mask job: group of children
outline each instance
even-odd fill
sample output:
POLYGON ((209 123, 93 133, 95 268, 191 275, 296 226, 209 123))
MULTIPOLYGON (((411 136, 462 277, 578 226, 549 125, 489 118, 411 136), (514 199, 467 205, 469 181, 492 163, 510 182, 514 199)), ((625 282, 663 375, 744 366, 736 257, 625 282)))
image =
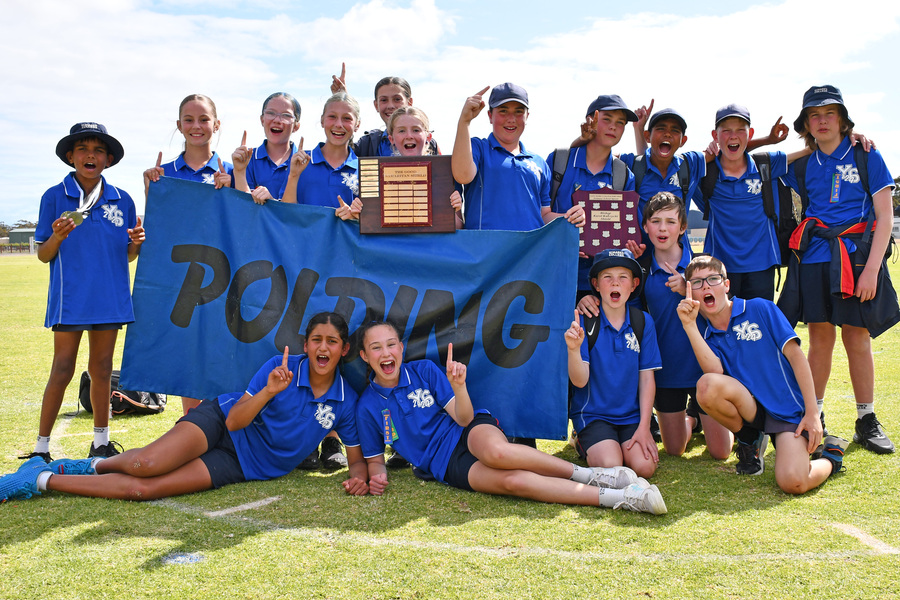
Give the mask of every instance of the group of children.
MULTIPOLYGON (((822 407, 838 325, 842 330, 859 416, 853 441, 876 453, 894 452, 874 413, 874 370, 870 340, 900 320, 900 308, 884 262, 890 236, 892 180, 878 151, 854 152, 853 124, 837 87, 810 88, 793 128, 807 140, 807 149, 793 154, 768 153, 767 180, 781 178, 803 196, 806 219, 792 239, 792 263, 778 309, 774 303, 774 271, 782 261, 772 219, 762 209, 760 171, 747 149, 785 139, 788 127, 777 122, 768 137, 754 141, 748 109, 735 103, 718 110, 708 151, 676 153, 687 140, 685 119, 674 109, 632 111, 618 95, 601 95, 589 105, 580 137, 544 160, 520 143, 529 114, 527 91, 508 82, 465 99, 450 162, 459 189, 450 199, 461 228, 531 230, 560 217, 581 228, 586 214, 572 193, 609 187, 639 192, 643 239, 592 257, 580 254, 578 308, 566 334, 573 442, 587 469, 521 444, 511 444, 489 412, 474 409, 466 387, 466 366, 448 357, 445 371, 427 360, 403 364, 403 345, 395 326, 386 322, 366 324, 361 333, 361 356, 370 367, 370 382, 358 400, 337 369, 350 344, 342 316, 325 312, 309 320, 303 354, 277 356, 262 366, 245 391, 209 401, 183 398, 185 415, 167 434, 144 448, 120 453, 108 436, 109 379, 117 330, 131 320, 127 261, 136 258, 145 235, 128 194, 106 184, 100 172, 122 159, 122 146, 98 123, 78 123, 58 145, 56 154, 76 171, 42 197, 37 256, 52 267, 46 324, 54 330, 54 360, 44 397, 37 445, 17 472, 0 479, 0 499, 24 497, 49 489, 84 495, 140 500, 191 492, 249 479, 270 479, 319 458, 331 468, 349 466, 348 493, 381 495, 388 484, 384 453, 387 444, 428 476, 458 488, 571 504, 596 505, 662 514, 667 511, 659 490, 648 482, 660 458, 650 427, 655 407, 664 451, 681 456, 693 432, 702 427, 710 455, 727 459, 737 438, 738 474, 762 474, 768 435, 777 444, 776 482, 787 493, 804 493, 840 470, 848 441, 825 433, 822 407), (49 434, 71 377, 82 332, 88 330, 95 436, 87 460, 50 459, 49 434), (685 234, 691 200, 710 215, 705 254, 694 257, 685 234), (635 127, 637 154, 611 155, 630 121, 635 127), (470 137, 469 126, 485 107, 493 132, 485 139, 470 137), (809 323, 810 349, 807 361, 792 328, 797 321, 809 323), (88 252, 107 261, 103 269, 80 270, 88 252)), ((309 152, 289 140, 299 127, 300 105, 290 94, 276 93, 265 100, 260 118, 267 139, 256 149, 246 146, 246 132, 229 165, 212 148, 219 124, 214 103, 207 96, 189 95, 180 106, 177 124, 186 148, 174 161, 145 171, 145 191, 163 175, 248 191, 257 203, 276 200, 333 207, 341 219, 357 219, 364 208, 358 197, 357 155, 416 155, 438 153, 425 113, 413 105, 408 82, 386 77, 376 85, 374 105, 387 126, 353 140, 359 128, 359 104, 347 93, 343 69, 319 118, 326 138, 309 152)))

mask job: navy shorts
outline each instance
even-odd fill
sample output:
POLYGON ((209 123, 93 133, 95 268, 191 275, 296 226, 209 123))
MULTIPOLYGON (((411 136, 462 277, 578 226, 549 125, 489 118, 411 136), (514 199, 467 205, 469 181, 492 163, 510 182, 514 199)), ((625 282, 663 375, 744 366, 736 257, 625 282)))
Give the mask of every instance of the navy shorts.
POLYGON ((474 491, 468 482, 468 474, 472 467, 478 460, 468 449, 468 435, 476 425, 487 424, 495 427, 502 432, 498 420, 487 412, 476 413, 471 423, 465 427, 459 440, 448 462, 444 478, 445 483, 453 487, 470 491, 474 491))
POLYGON ((730 283, 729 294, 732 297, 736 297, 744 299, 761 298, 774 301, 775 289, 775 272, 776 268, 774 266, 763 271, 759 271, 744 273, 736 273, 728 272, 728 278, 730 283))
POLYGON ((614 440, 621 444, 623 444, 632 438, 637 430, 639 423, 620 425, 613 424, 603 420, 595 420, 590 423, 580 431, 577 432, 577 439, 576 450, 582 459, 586 459, 587 452, 589 448, 598 443, 607 440, 614 440))
POLYGON ((207 438, 208 451, 199 457, 207 468, 214 488, 219 488, 227 484, 244 482, 246 479, 237 457, 236 451, 225 423, 225 417, 217 400, 204 400, 197 406, 189 410, 187 414, 176 422, 188 422, 198 426, 207 438))
POLYGON ((58 324, 51 326, 51 330, 55 332, 93 331, 99 331, 120 330, 126 323, 103 323, 101 324, 88 324, 74 325, 58 324))
MULTIPOLYGON (((752 422, 743 421, 753 429, 756 429, 772 436, 779 433, 789 432, 793 433, 796 429, 798 425, 797 423, 792 423, 778 419, 769 413, 758 400, 754 397, 757 409, 756 416, 752 422)), ((808 433, 804 430, 801 434, 808 439, 808 433)))
POLYGON ((800 320, 805 323, 830 323, 836 325, 848 325, 866 328, 860 312, 860 302, 858 297, 843 298, 831 294, 830 263, 823 263, 800 264, 800 290, 802 310, 800 320))
POLYGON ((654 402, 654 407, 658 413, 674 413, 686 410, 689 400, 693 406, 697 409, 700 414, 706 414, 699 406, 696 401, 696 387, 684 388, 667 388, 657 387, 654 402))

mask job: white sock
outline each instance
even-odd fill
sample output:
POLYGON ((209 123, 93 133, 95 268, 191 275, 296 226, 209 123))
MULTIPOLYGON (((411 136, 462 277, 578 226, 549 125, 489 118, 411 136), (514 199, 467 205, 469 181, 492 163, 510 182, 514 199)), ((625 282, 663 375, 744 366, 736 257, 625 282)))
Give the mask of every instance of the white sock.
POLYGON ((49 453, 49 448, 50 436, 41 436, 38 434, 34 452, 39 453, 49 453))
POLYGON ((857 418, 860 419, 869 414, 874 414, 874 403, 856 403, 857 413, 857 418))
POLYGON ((822 413, 824 404, 824 398, 817 398, 817 400, 816 401, 819 413, 820 414, 822 413))
POLYGON ((593 471, 591 468, 578 466, 580 465, 573 464, 573 473, 569 480, 579 482, 577 483, 587 484, 590 480, 593 475, 593 471))
POLYGON ((36 481, 36 485, 39 491, 43 492, 47 490, 47 482, 54 473, 50 471, 43 471, 38 474, 36 481))
POLYGON ((94 427, 94 440, 93 444, 94 448, 99 448, 109 443, 109 426, 105 427, 94 427))
POLYGON ((612 508, 620 502, 624 500, 624 489, 599 488, 599 503, 601 507, 612 508))
POLYGON ((96 467, 99 462, 106 459, 108 457, 94 457, 91 461, 90 466, 94 469, 96 470, 96 467))

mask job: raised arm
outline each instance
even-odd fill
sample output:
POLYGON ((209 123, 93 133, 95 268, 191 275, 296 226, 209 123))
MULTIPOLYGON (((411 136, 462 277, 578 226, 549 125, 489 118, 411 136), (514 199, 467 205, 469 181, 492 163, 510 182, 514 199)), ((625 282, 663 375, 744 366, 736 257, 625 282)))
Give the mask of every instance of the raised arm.
POLYGON ((696 321, 699 311, 700 303, 692 298, 692 289, 689 281, 686 286, 686 297, 680 301, 677 307, 677 313, 690 342, 695 355, 704 373, 714 373, 723 374, 724 370, 721 362, 706 342, 698 329, 696 321))
POLYGON ((474 409, 466 385, 466 375, 467 369, 465 364, 453 360, 453 346, 450 342, 448 349, 446 368, 447 378, 454 392, 455 398, 446 404, 445 409, 458 424, 464 427, 468 425, 474 417, 474 409))
POLYGON ((257 415, 273 397, 288 387, 292 380, 293 374, 288 367, 289 348, 285 346, 282 363, 274 368, 269 374, 266 387, 252 396, 246 392, 241 399, 233 406, 226 419, 226 426, 229 431, 237 431, 249 425, 257 415))
POLYGON ((310 158, 303 150, 303 138, 301 136, 298 149, 294 154, 291 159, 288 176, 282 202, 295 204, 298 202, 297 193, 297 189, 300 176, 308 165, 310 158))
POLYGON ((643 155, 647 148, 647 143, 644 134, 646 124, 652 112, 655 100, 651 98, 650 107, 642 106, 634 112, 638 117, 637 121, 633 123, 635 138, 636 155, 643 155))
POLYGON ((588 383, 589 377, 589 364, 585 362, 581 356, 581 348, 585 335, 584 329, 580 326, 579 312, 576 308, 574 312, 574 319, 564 336, 567 347, 568 372, 569 378, 574 385, 579 388, 583 388, 588 383))
POLYGON ((247 147, 247 132, 244 130, 240 146, 232 153, 233 173, 235 181, 235 189, 241 191, 249 193, 251 190, 246 178, 246 170, 252 156, 252 150, 247 147))
POLYGON ((470 124, 481 112, 485 105, 483 96, 491 87, 487 86, 479 92, 467 98, 460 116, 451 161, 451 168, 454 179, 461 184, 469 184, 475 177, 478 171, 473 158, 469 128, 470 124))
POLYGON ((768 136, 758 138, 754 138, 748 141, 747 150, 751 152, 756 149, 768 145, 772 145, 780 143, 786 139, 790 130, 787 125, 782 123, 782 115, 778 119, 772 127, 768 136))

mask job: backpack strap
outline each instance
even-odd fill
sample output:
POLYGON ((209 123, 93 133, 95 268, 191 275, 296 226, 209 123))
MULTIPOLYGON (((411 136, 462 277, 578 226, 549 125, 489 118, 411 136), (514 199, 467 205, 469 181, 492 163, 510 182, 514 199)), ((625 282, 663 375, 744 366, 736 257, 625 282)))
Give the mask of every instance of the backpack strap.
POLYGON ((801 220, 805 217, 805 213, 809 203, 809 199, 806 184, 806 175, 807 167, 810 156, 809 154, 793 162, 792 164, 798 188, 797 191, 801 201, 801 220))
MULTIPOLYGON (((642 342, 645 328, 646 320, 644 312, 639 308, 632 305, 628 305, 631 326, 640 346, 642 342)), ((584 323, 588 344, 588 348, 589 354, 595 344, 599 333, 599 327, 600 315, 596 316, 585 316, 584 323)))
POLYGON ((854 158, 857 168, 858 176, 860 177, 860 181, 866 194, 871 196, 868 178, 868 170, 867 166, 869 153, 865 151, 861 144, 857 143, 853 148, 854 152, 854 158))
POLYGON ((623 191, 627 181, 628 167, 621 159, 612 156, 612 189, 619 191, 623 191))
POLYGON ((588 352, 590 353, 596 342, 598 335, 598 327, 600 319, 600 315, 594 316, 585 315, 584 320, 584 328, 586 333, 588 344, 588 352))
POLYGON ((714 192, 715 186, 718 180, 719 170, 718 165, 715 160, 707 162, 707 171, 701 181, 700 186, 704 204, 703 219, 708 221, 710 212, 709 201, 714 192))
POLYGON ((690 200, 689 195, 690 181, 690 167, 688 161, 684 157, 678 171, 677 175, 682 193, 682 200, 686 207, 690 200))
POLYGON ((356 144, 356 152, 357 156, 368 157, 378 156, 379 148, 382 138, 384 135, 384 131, 379 129, 375 129, 370 131, 366 131, 360 138, 356 144))
POLYGON ((644 154, 635 156, 631 170, 634 176, 635 185, 635 189, 639 190, 642 181, 647 171, 647 167, 644 154))
POLYGON ((775 198, 771 173, 771 158, 769 154, 765 152, 761 152, 753 155, 750 157, 755 163, 761 178, 761 190, 764 212, 768 218, 777 223, 777 216, 775 206, 775 198))
POLYGON ((550 193, 551 201, 555 203, 559 188, 567 167, 570 150, 569 148, 559 148, 554 151, 554 160, 551 166, 552 170, 552 177, 550 193))

